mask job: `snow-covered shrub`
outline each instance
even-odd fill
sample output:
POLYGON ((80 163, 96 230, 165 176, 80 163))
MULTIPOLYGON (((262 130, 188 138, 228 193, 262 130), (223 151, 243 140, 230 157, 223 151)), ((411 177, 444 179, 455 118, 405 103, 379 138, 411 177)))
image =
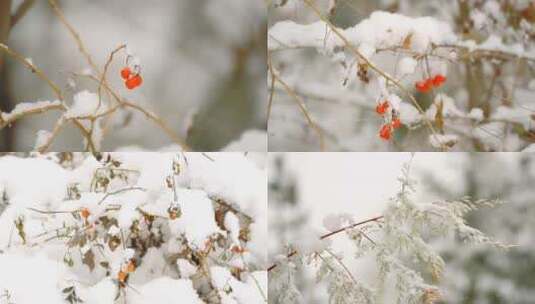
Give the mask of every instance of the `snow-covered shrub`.
POLYGON ((60 153, 56 154, 33 154, 26 157, 6 156, 0 157, 0 189, 3 207, 0 211, 0 279, 1 303, 234 303, 238 304, 265 303, 267 294, 266 255, 263 245, 267 239, 266 208, 266 182, 264 166, 239 153, 206 154, 202 153, 111 153, 93 155, 81 153, 60 153))
POLYGON ((304 299, 309 297, 308 293, 314 293, 314 287, 300 288, 301 280, 296 276, 305 269, 316 272, 317 285, 321 282, 325 286, 329 303, 435 303, 444 298, 439 284, 442 280, 446 263, 432 243, 438 239, 455 239, 463 243, 505 249, 509 247, 490 238, 477 229, 466 224, 465 217, 468 212, 485 207, 494 207, 502 202, 495 200, 461 198, 457 200, 440 200, 422 203, 415 201, 415 184, 410 175, 410 162, 403 167, 400 179, 400 191, 388 201, 384 214, 356 223, 351 215, 329 216, 324 219, 324 225, 330 232, 320 235, 309 232, 308 237, 301 236, 297 239, 289 239, 282 250, 269 254, 272 264, 269 268, 269 303, 309 303, 304 299), (359 270, 348 266, 348 260, 365 260, 373 270, 361 274, 359 270), (336 252, 331 243, 335 237, 345 235, 344 251, 336 252))
POLYGON ((425 170, 423 174, 424 186, 429 189, 433 196, 454 197, 463 192, 478 197, 498 196, 509 202, 495 210, 482 210, 471 213, 467 220, 470 225, 481 229, 498 238, 517 245, 506 252, 487 247, 470 246, 460 247, 454 242, 443 242, 439 248, 448 265, 442 283, 445 288, 444 297, 445 303, 531 303, 535 297, 535 279, 532 275, 535 263, 535 210, 533 186, 535 182, 535 153, 495 153, 491 155, 481 154, 458 155, 454 157, 443 155, 450 169, 445 172, 440 170, 425 170), (453 178, 459 182, 444 188, 444 179, 453 178))
POLYGON ((270 27, 268 33, 268 88, 270 92, 270 146, 272 150, 398 150, 444 150, 517 151, 525 149, 533 142, 535 127, 531 102, 535 97, 533 77, 535 73, 535 5, 532 1, 489 0, 443 1, 376 1, 291 0, 274 2, 270 10, 270 27))

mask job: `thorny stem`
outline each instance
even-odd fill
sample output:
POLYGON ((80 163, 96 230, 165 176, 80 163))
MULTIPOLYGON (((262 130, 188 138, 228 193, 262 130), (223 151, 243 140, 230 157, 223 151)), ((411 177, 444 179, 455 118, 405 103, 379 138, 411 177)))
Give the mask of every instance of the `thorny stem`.
MULTIPOLYGON (((341 232, 354 228, 358 226, 366 224, 372 222, 376 222, 383 218, 384 216, 380 215, 382 216, 377 216, 369 219, 346 226, 328 233, 323 235, 318 238, 321 240, 323 240, 341 232)), ((290 258, 298 253, 295 249, 293 251, 288 254, 287 254, 286 258, 290 258)), ((272 264, 267 270, 268 270, 268 272, 277 267, 277 264, 272 264)))

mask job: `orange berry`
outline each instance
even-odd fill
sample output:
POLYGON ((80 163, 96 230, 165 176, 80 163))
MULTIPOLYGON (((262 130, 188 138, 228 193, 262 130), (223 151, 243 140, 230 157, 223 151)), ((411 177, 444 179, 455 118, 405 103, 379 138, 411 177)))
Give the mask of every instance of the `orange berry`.
POLYGON ((127 266, 126 268, 126 272, 130 273, 135 271, 135 263, 132 261, 130 261, 127 266))
POLYGON ((131 71, 129 67, 126 67, 122 69, 120 73, 122 78, 126 80, 127 79, 130 77, 131 73, 131 71))
POLYGON ((90 213, 88 209, 87 208, 83 208, 80 212, 81 216, 85 219, 87 219, 90 215, 90 213))
POLYGON ((126 272, 120 271, 119 270, 118 277, 118 281, 122 283, 124 283, 126 281, 128 274, 126 272))
POLYGON ((142 81, 142 77, 138 74, 136 75, 131 77, 125 81, 125 84, 127 88, 131 90, 141 85, 143 80, 142 81))
POLYGON ((392 126, 395 130, 396 129, 401 127, 401 122, 399 118, 395 118, 392 122, 392 126))
POLYGON ((389 107, 389 105, 388 101, 383 101, 383 102, 377 105, 376 108, 376 112, 380 115, 384 115, 389 107))
POLYGON ((245 252, 246 251, 243 247, 236 245, 234 245, 231 249, 232 252, 237 254, 241 254, 245 252))
POLYGON ((390 124, 386 124, 381 127, 379 134, 380 137, 385 140, 389 140, 391 137, 392 127, 390 124))
POLYGON ((432 80, 433 85, 437 87, 441 86, 446 80, 446 77, 440 74, 437 74, 432 80))

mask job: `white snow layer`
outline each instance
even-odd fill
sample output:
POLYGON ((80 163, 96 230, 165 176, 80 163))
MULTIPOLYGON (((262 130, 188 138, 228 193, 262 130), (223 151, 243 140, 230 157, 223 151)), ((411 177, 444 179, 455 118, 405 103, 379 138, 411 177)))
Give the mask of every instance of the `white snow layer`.
MULTIPOLYGON (((350 43, 357 46, 366 45, 370 48, 377 49, 405 45, 414 51, 423 53, 430 47, 431 43, 436 44, 451 43, 456 41, 456 37, 448 24, 431 17, 425 17, 413 18, 398 14, 380 11, 376 11, 357 25, 340 31, 350 43)), ((270 28, 268 36, 269 50, 304 47, 312 47, 331 51, 336 47, 344 46, 344 42, 322 21, 306 25, 297 24, 291 21, 281 21, 270 28)))
MULTIPOLYGON (((174 193, 166 184, 166 177, 175 176, 176 194, 181 213, 176 219, 167 221, 170 235, 180 236, 192 248, 204 249, 212 236, 228 234, 220 228, 228 230, 229 241, 238 242, 240 220, 227 214, 222 228, 215 221, 214 200, 219 199, 250 218, 250 241, 246 242, 241 267, 256 264, 255 268, 264 267, 266 262, 265 245, 267 241, 267 179, 265 165, 261 167, 242 153, 111 153, 113 159, 121 163, 120 168, 127 169, 128 178, 115 178, 107 186, 107 193, 90 191, 94 185, 94 176, 104 165, 90 156, 73 161, 74 169, 61 167, 54 160, 54 154, 41 155, 33 158, 22 158, 11 156, 0 157, 0 202, 6 196, 8 203, 4 210, 0 209, 0 292, 8 290, 17 304, 50 303, 64 303, 62 290, 66 281, 76 281, 77 293, 87 303, 114 303, 118 288, 115 274, 132 258, 136 258, 131 249, 119 247, 112 252, 106 244, 88 242, 78 250, 70 250, 69 256, 79 263, 65 270, 66 247, 63 241, 38 242, 38 236, 59 226, 86 223, 88 227, 99 226, 100 216, 107 215, 117 220, 117 224, 103 231, 109 235, 123 237, 129 233, 128 229, 137 221, 142 229, 144 221, 138 209, 168 220, 168 204, 173 201, 174 193), (83 254, 93 252, 97 266, 94 270, 79 262, 83 254), (25 243, 21 238, 13 222, 24 219, 25 243), (79 198, 71 199, 67 190, 75 184, 80 193, 79 198), (112 275, 108 275, 98 263, 109 260, 112 275), (90 214, 84 219, 75 218, 71 215, 83 209, 90 214), (173 175, 173 161, 180 166, 179 175, 173 175), (61 213, 46 214, 34 211, 61 211, 61 213), (33 292, 27 292, 30 285, 33 292)), ((202 303, 190 280, 199 269, 187 260, 177 259, 175 272, 170 271, 166 255, 182 244, 170 241, 159 249, 149 248, 140 264, 130 276, 129 284, 134 288, 126 288, 126 299, 131 303, 177 303, 202 303)), ((267 274, 263 272, 248 273, 244 271, 242 280, 231 281, 237 290, 234 296, 238 303, 265 303, 257 285, 267 291, 267 274)))
POLYGON ((67 118, 84 117, 93 115, 98 114, 97 110, 101 112, 104 108, 101 104, 99 109, 99 99, 97 94, 84 90, 74 95, 73 99, 73 103, 71 107, 65 112, 64 116, 67 118))

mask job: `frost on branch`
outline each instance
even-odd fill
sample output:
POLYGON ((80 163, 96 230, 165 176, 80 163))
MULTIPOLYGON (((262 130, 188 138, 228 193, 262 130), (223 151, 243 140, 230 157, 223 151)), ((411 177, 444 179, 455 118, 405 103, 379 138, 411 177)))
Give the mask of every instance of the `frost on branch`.
POLYGON ((179 299, 181 303, 264 303, 267 286, 263 245, 267 239, 265 178, 265 171, 242 154, 234 153, 211 155, 198 153, 110 153, 93 155, 81 153, 59 153, 55 154, 36 154, 26 158, 4 156, 0 158, 0 192, 2 199, 0 206, 0 290, 6 290, 14 303, 172 303, 179 299), (36 287, 32 293, 27 292, 28 286, 36 287))
POLYGON ((415 183, 410 176, 410 164, 405 164, 400 179, 400 189, 398 194, 390 199, 383 215, 366 221, 356 223, 346 214, 339 215, 339 220, 343 225, 336 224, 335 216, 329 215, 327 222, 331 228, 329 233, 322 235, 319 239, 335 238, 337 234, 344 234, 352 246, 342 252, 334 252, 331 246, 314 249, 310 251, 302 250, 290 243, 286 254, 272 258, 273 264, 269 270, 270 284, 270 303, 304 303, 303 298, 314 291, 315 287, 301 288, 298 276, 300 269, 315 271, 319 286, 325 286, 330 303, 437 303, 443 296, 439 285, 447 265, 434 245, 434 241, 440 238, 454 238, 464 243, 476 245, 497 247, 503 249, 508 247, 493 240, 480 231, 466 224, 464 217, 471 211, 485 207, 493 207, 501 203, 494 200, 474 200, 467 198, 452 201, 446 200, 423 203, 414 201, 415 183), (374 272, 360 270, 354 268, 355 262, 361 259, 373 264, 374 272))

